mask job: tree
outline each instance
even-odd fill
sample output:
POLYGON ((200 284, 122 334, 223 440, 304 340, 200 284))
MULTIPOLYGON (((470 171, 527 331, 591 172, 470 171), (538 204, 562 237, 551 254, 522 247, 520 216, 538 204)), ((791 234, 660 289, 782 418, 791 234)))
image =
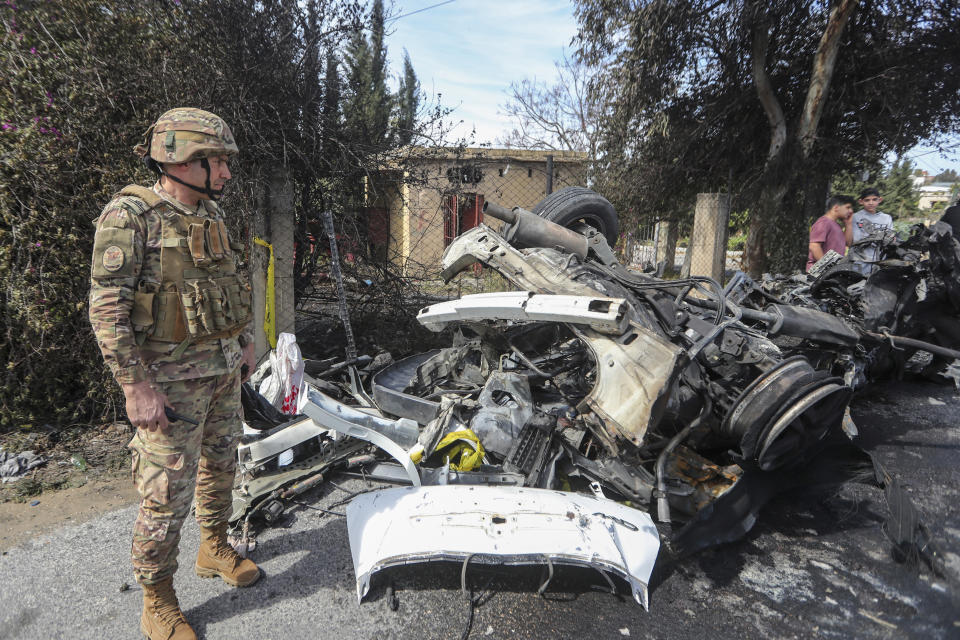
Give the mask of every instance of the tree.
POLYGON ((398 142, 402 145, 410 144, 413 137, 420 100, 420 84, 407 51, 404 49, 403 71, 396 99, 397 106, 396 131, 398 142))
POLYGON ((937 182, 956 182, 960 181, 960 175, 954 169, 948 169, 935 176, 934 181, 937 182))
POLYGON ((5 66, 0 96, 0 359, 6 364, 0 377, 0 429, 74 420, 94 420, 122 412, 116 388, 101 361, 85 315, 92 237, 91 218, 124 184, 154 179, 129 150, 141 140, 148 123, 169 107, 189 105, 216 111, 231 125, 242 153, 232 168, 236 177, 223 201, 235 238, 249 238, 249 223, 259 209, 272 172, 281 171, 293 182, 298 229, 325 204, 340 211, 349 210, 351 194, 344 178, 381 165, 366 154, 367 139, 346 136, 341 125, 342 102, 335 54, 363 24, 361 7, 351 0, 212 0, 171 3, 167 0, 62 0, 58 2, 0 3, 0 56, 5 66), (329 54, 322 82, 320 53, 329 54))
POLYGON ((899 220, 918 215, 918 193, 913 184, 915 168, 910 159, 898 159, 886 167, 879 167, 866 173, 844 173, 835 178, 831 186, 831 193, 844 194, 857 198, 864 189, 871 187, 878 189, 884 199, 879 209, 899 220), (869 178, 866 181, 862 179, 865 175, 869 178), (870 180, 869 176, 877 176, 870 180))
POLYGON ((341 80, 339 72, 339 62, 335 53, 331 50, 327 55, 325 64, 323 98, 320 117, 320 128, 322 139, 321 155, 325 158, 332 158, 339 154, 338 147, 338 140, 342 122, 341 103, 341 80))
POLYGON ((502 145, 526 149, 571 150, 586 152, 591 160, 597 157, 597 106, 588 93, 588 84, 593 75, 591 69, 576 58, 571 59, 565 53, 559 62, 555 63, 557 74, 556 82, 552 85, 528 78, 510 84, 507 103, 501 106, 502 112, 513 120, 514 126, 508 134, 497 141, 502 145))
POLYGON ((882 210, 891 215, 896 219, 902 219, 918 215, 918 193, 913 184, 912 172, 914 167, 908 159, 898 159, 890 167, 884 176, 881 182, 880 190, 883 197, 882 210))
POLYGON ((382 0, 374 0, 370 20, 370 39, 360 30, 355 33, 347 48, 346 59, 348 79, 347 84, 347 102, 344 112, 346 119, 345 126, 352 138, 365 140, 373 150, 388 143, 390 138, 389 121, 392 105, 392 97, 386 86, 386 49, 384 41, 384 17, 382 0))
POLYGON ((579 57, 601 70, 590 88, 601 105, 598 177, 621 210, 659 217, 682 217, 691 207, 696 191, 728 191, 734 195, 734 207, 751 211, 747 256, 749 269, 754 276, 767 269, 794 270, 801 266, 809 221, 821 213, 832 175, 876 165, 886 154, 903 152, 942 131, 955 130, 960 119, 960 79, 952 70, 957 60, 954 39, 960 23, 960 5, 919 0, 896 0, 808 2, 719 0, 712 2, 649 0, 624 4, 577 0, 579 57))

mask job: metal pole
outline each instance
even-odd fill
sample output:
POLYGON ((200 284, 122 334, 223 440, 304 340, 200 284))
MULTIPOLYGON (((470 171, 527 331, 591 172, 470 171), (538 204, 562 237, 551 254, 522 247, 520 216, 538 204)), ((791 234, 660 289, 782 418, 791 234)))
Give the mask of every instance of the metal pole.
POLYGON ((661 230, 659 221, 654 221, 653 246, 653 258, 652 262, 655 267, 659 264, 659 260, 660 258, 659 254, 660 236, 661 230))
POLYGON ((322 214, 323 224, 330 241, 330 268, 337 294, 340 318, 344 328, 346 341, 345 349, 347 362, 352 364, 357 358, 357 351, 350 321, 340 265, 332 212, 325 210, 322 214))
POLYGON ((358 401, 371 407, 376 406, 364 389, 355 364, 358 360, 358 356, 350 319, 339 260, 339 256, 332 212, 325 210, 322 214, 323 224, 330 241, 330 268, 336 288, 338 300, 340 318, 345 331, 345 350, 346 360, 352 394, 358 401))
POLYGON ((553 192, 553 176, 554 170, 553 159, 553 155, 546 155, 546 170, 547 174, 546 189, 546 194, 549 195, 553 192))

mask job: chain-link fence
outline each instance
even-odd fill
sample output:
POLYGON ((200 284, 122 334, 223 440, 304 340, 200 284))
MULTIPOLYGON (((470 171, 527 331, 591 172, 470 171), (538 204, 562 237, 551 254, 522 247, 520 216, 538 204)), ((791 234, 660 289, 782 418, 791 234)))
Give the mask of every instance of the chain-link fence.
MULTIPOLYGON (((498 274, 477 264, 445 283, 441 277, 443 252, 459 235, 483 223, 499 231, 503 223, 482 213, 485 202, 533 210, 549 195, 568 187, 586 185, 587 158, 583 153, 495 149, 431 150, 407 156, 395 164, 362 176, 362 191, 332 203, 344 287, 358 334, 380 343, 395 342, 398 334, 416 340, 415 312, 425 304, 466 294, 507 289, 509 285, 498 274)), ((329 239, 319 223, 319 212, 295 211, 293 188, 278 177, 268 185, 264 219, 255 222, 254 235, 268 237, 275 265, 271 280, 264 249, 253 263, 255 293, 260 300, 269 300, 271 290, 276 308, 257 313, 256 325, 265 327, 266 339, 258 342, 258 352, 266 351, 270 336, 297 326, 298 335, 310 318, 330 329, 328 320, 336 317, 337 291, 331 270, 329 239)), ((689 251, 673 251, 677 241, 676 224, 662 223, 623 229, 616 248, 623 263, 640 270, 664 262, 665 271, 672 270, 674 260, 686 257, 683 272, 723 278, 729 198, 718 194, 700 194, 689 251)))
MULTIPOLYGON (((443 252, 456 237, 481 223, 499 230, 503 223, 483 214, 483 204, 490 201, 508 207, 532 209, 551 192, 585 184, 586 156, 579 153, 484 149, 440 150, 405 157, 394 167, 368 173, 363 180, 361 198, 329 200, 325 207, 334 211, 337 246, 350 313, 359 342, 387 345, 401 353, 408 347, 424 348, 428 339, 415 322, 417 309, 431 302, 477 292, 503 290, 509 287, 499 275, 476 264, 447 284, 441 278, 443 252)), ((270 185, 262 219, 254 222, 254 235, 269 239, 273 253, 274 333, 294 330, 308 341, 335 341, 337 295, 332 276, 329 239, 316 219, 319 212, 295 211, 282 184, 270 185), (296 313, 294 318, 294 282, 296 286, 296 313)), ((268 248, 261 244, 251 265, 255 296, 260 302, 269 298, 268 248)), ((256 326, 269 327, 269 312, 259 311, 256 326)), ((258 343, 258 354, 269 349, 268 328, 258 343)), ((359 345, 360 351, 373 351, 373 345, 359 345)))
MULTIPOLYGON (((425 339, 415 321, 417 309, 432 302, 473 293, 505 290, 511 287, 498 274, 477 264, 445 283, 441 277, 443 252, 459 235, 483 223, 499 231, 503 223, 482 213, 485 202, 532 210, 551 193, 585 184, 586 160, 583 154, 484 149, 457 153, 442 151, 406 160, 401 167, 366 175, 362 208, 342 211, 336 219, 336 237, 351 316, 358 328, 357 333, 380 344, 395 342, 398 335, 412 342, 425 339)), ((283 184, 272 185, 264 221, 256 223, 273 239, 275 310, 257 316, 257 325, 268 327, 271 313, 276 325, 274 334, 319 322, 329 331, 338 300, 329 260, 329 239, 318 225, 312 227, 309 217, 294 214, 283 184), (293 272, 302 264, 314 265, 309 277, 293 272), (294 280, 308 283, 296 292, 297 306, 294 314, 294 280)), ((727 194, 699 194, 688 247, 678 246, 678 224, 666 221, 623 229, 616 249, 623 263, 635 269, 661 268, 667 273, 680 269, 680 274, 708 275, 722 282, 727 267, 727 224, 730 203, 727 194)), ((269 299, 265 259, 255 261, 254 288, 259 299, 269 299)), ((257 345, 259 353, 267 349, 265 342, 257 345)))
POLYGON ((509 208, 518 207, 531 210, 552 192, 585 183, 586 160, 584 154, 487 149, 459 154, 435 155, 409 161, 402 175, 381 175, 370 191, 370 207, 367 212, 371 232, 370 241, 381 258, 393 266, 416 287, 434 295, 445 297, 501 288, 498 276, 487 273, 478 265, 446 285, 440 278, 443 251, 459 235, 481 223, 498 230, 503 226, 500 221, 482 214, 485 202, 493 202, 509 208))
POLYGON ((658 236, 660 229, 659 223, 653 223, 639 226, 622 234, 621 242, 622 246, 621 251, 623 260, 629 267, 637 269, 644 269, 650 266, 656 266, 662 258, 662 248, 658 236))

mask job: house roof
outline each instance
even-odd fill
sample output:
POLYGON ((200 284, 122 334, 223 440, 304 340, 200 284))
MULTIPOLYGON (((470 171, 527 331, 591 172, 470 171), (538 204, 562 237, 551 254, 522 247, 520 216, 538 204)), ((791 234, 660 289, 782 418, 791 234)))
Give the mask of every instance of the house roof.
POLYGON ((416 147, 410 149, 406 157, 411 160, 436 161, 491 161, 540 162, 547 162, 547 156, 553 156, 554 163, 583 164, 589 160, 589 155, 585 152, 566 150, 537 150, 506 148, 470 147, 460 149, 454 148, 424 148, 416 147))
POLYGON ((919 188, 921 192, 931 193, 948 192, 953 188, 956 183, 940 182, 938 183, 933 183, 919 188))

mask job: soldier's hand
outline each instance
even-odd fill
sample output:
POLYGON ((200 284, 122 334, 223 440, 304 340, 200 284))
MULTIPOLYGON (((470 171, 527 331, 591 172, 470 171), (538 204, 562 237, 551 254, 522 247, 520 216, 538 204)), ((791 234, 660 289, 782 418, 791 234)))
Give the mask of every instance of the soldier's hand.
POLYGON ((243 362, 241 366, 241 383, 246 382, 253 375, 256 364, 254 352, 254 345, 251 343, 243 347, 243 362))
POLYGON ((165 395, 153 388, 147 381, 122 385, 126 401, 126 410, 128 418, 135 427, 151 431, 158 430, 162 433, 169 433, 169 423, 164 411, 165 406, 171 406, 165 395))

